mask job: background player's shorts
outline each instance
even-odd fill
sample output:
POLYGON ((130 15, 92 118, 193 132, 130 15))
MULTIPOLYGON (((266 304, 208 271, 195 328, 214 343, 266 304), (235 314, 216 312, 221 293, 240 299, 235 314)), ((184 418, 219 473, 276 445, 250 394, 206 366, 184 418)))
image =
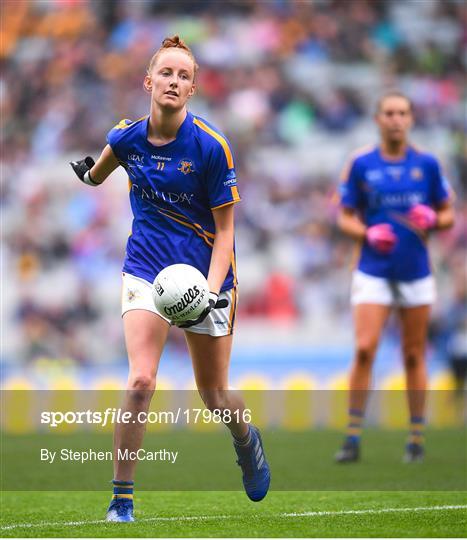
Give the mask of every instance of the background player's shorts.
MULTIPOLYGON (((237 300, 237 293, 236 289, 232 289, 220 293, 219 299, 225 299, 229 302, 226 308, 212 310, 203 322, 184 330, 196 333, 205 334, 217 337, 232 334, 234 325, 237 300)), ((144 279, 132 275, 127 273, 123 273, 122 302, 122 316, 128 311, 138 309, 146 310, 154 313, 158 315, 168 323, 171 324, 169 320, 156 309, 152 297, 152 284, 144 279)))
POLYGON ((369 275, 358 270, 353 273, 351 292, 351 305, 364 304, 369 304, 388 305, 400 307, 413 307, 433 304, 436 298, 435 282, 432 275, 419 279, 411 281, 395 281, 369 275))

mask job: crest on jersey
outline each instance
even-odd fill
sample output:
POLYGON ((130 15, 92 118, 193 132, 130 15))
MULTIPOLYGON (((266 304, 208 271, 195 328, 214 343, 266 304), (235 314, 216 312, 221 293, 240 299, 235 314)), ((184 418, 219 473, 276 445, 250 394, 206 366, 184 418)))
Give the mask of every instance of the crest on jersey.
POLYGON ((184 158, 185 159, 181 159, 178 165, 177 170, 181 172, 185 175, 194 172, 194 165, 192 160, 184 158))
POLYGON ((413 167, 410 172, 411 179, 414 180, 419 181, 423 179, 423 172, 421 168, 417 167, 413 167))
POLYGON ((387 168, 386 166, 386 171, 395 181, 399 181, 404 171, 404 168, 399 166, 388 166, 387 168))

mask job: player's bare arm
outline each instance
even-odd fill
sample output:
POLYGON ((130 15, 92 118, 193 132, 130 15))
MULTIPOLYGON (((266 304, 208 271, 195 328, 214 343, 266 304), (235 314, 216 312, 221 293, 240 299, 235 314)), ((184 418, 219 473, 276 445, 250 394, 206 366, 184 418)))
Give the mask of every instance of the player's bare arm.
POLYGON ((99 184, 103 182, 119 165, 119 163, 112 150, 110 145, 106 145, 103 150, 97 161, 91 169, 90 172, 92 178, 95 182, 99 184))
POLYGON ((82 160, 74 161, 70 163, 74 171, 83 183, 92 186, 98 186, 120 165, 112 150, 110 145, 106 145, 96 163, 92 157, 88 156, 82 160))
POLYGON ((361 241, 365 240, 366 231, 366 227, 360 219, 358 215, 354 209, 343 207, 340 211, 338 217, 337 223, 339 228, 347 235, 356 240, 361 241))
POLYGON ((455 211, 452 203, 449 199, 439 205, 436 211, 437 218, 436 225, 436 229, 440 230, 447 229, 453 226, 455 221, 455 211))
POLYGON ((211 291, 218 294, 228 272, 232 261, 234 230, 234 203, 212 211, 215 224, 215 238, 208 277, 208 281, 211 291))

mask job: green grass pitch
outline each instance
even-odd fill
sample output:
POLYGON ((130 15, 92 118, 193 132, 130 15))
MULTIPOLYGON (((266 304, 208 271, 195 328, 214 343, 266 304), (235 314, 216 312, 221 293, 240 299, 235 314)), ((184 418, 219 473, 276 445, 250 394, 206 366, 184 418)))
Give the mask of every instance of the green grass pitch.
POLYGON ((109 495, 103 492, 3 492, 2 497, 2 523, 0 531, 3 537, 356 537, 464 537, 467 530, 467 509, 465 492, 271 492, 263 502, 254 504, 249 502, 242 492, 141 492, 136 499, 136 516, 139 521, 129 524, 109 524, 102 521, 109 495))
MULTIPOLYGON (((136 479, 135 512, 136 522, 131 524, 107 524, 103 520, 110 497, 110 462, 97 466, 38 466, 36 451, 45 441, 28 436, 7 437, 2 441, 3 450, 0 534, 4 537, 466 537, 467 531, 466 434, 462 429, 431 430, 427 435, 427 458, 423 464, 401 464, 405 432, 382 432, 371 430, 365 431, 362 463, 336 466, 331 457, 342 440, 342 433, 318 430, 302 433, 264 431, 265 448, 272 468, 272 489, 264 501, 252 504, 241 489, 240 471, 236 465, 229 437, 224 432, 203 434, 176 432, 167 435, 167 443, 185 456, 178 469, 140 462, 136 479), (86 485, 89 491, 76 491, 77 487, 86 485)), ((74 433, 66 438, 49 438, 46 443, 50 447, 66 444, 74 448, 108 447, 111 435, 74 433)), ((163 436, 149 434, 144 445, 150 447, 163 436)))

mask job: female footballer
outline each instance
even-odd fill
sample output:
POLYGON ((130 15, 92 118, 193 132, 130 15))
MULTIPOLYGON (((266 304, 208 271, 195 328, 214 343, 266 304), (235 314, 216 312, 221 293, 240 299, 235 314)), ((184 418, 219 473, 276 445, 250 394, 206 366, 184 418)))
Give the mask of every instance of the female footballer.
POLYGON ((341 230, 362 244, 357 271, 353 274, 351 294, 355 329, 355 351, 350 376, 349 416, 347 434, 343 447, 336 455, 336 461, 343 463, 359 460, 360 438, 373 361, 385 323, 392 308, 396 308, 401 327, 402 348, 410 421, 410 430, 404 457, 405 462, 421 461, 424 455, 423 436, 425 420, 425 397, 427 385, 425 354, 430 308, 435 299, 435 284, 431 272, 427 248, 427 238, 432 231, 450 227, 455 222, 449 187, 441 172, 440 165, 434 157, 410 144, 408 134, 413 122, 412 104, 406 96, 398 92, 390 92, 380 99, 375 116, 380 134, 380 144, 363 150, 355 154, 343 171, 340 190, 341 202, 338 224, 341 230))
MULTIPOLYGON (((150 61, 143 85, 151 97, 149 115, 135 121, 123 120, 108 133, 107 144, 96 163, 89 157, 71 164, 78 177, 89 186, 98 186, 121 164, 129 175, 129 194, 133 217, 132 232, 128 240, 123 270, 122 312, 125 338, 129 362, 129 375, 124 409, 135 414, 148 409, 155 388, 158 366, 171 323, 156 310, 152 297, 152 283, 159 271, 172 264, 185 263, 198 268, 207 278, 211 293, 208 306, 198 319, 182 324, 192 361, 197 387, 207 408, 243 412, 244 405, 240 397, 228 391, 228 374, 237 296, 234 247, 234 204, 239 200, 233 156, 228 141, 215 127, 187 111, 187 102, 195 91, 195 77, 198 66, 190 49, 177 35, 166 39, 150 61)), ((121 522, 133 521, 133 488, 136 462, 118 459, 118 449, 136 451, 142 446, 145 424, 116 424, 114 440, 114 494, 107 513, 107 520, 121 522)), ((231 432, 247 495, 254 501, 262 500, 268 491, 270 474, 258 430, 243 421, 243 414, 237 414, 227 425, 231 432)))

